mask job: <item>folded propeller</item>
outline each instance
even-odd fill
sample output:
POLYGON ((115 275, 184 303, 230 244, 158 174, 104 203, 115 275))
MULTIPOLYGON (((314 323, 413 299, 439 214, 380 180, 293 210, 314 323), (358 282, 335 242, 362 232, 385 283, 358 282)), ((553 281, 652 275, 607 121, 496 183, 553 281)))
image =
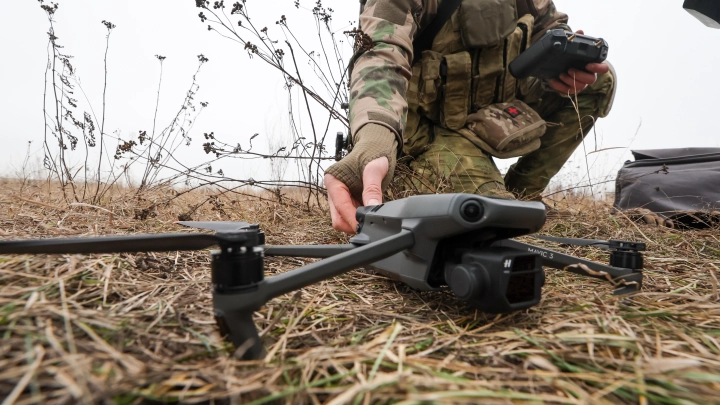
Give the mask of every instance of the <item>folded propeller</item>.
POLYGON ((89 254, 114 253, 159 252, 201 250, 216 246, 240 246, 250 243, 256 245, 264 244, 264 236, 257 225, 251 225, 246 222, 178 222, 182 225, 201 229, 214 230, 216 234, 185 233, 136 235, 87 238, 59 238, 39 240, 0 242, 0 254, 89 254), (256 232, 246 232, 252 229, 256 232))

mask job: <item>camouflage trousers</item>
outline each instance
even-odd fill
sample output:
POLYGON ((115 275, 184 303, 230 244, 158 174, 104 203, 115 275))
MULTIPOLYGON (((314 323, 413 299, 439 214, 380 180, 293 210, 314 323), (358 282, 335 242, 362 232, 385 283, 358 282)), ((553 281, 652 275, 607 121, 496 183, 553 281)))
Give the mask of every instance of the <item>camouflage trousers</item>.
MULTIPOLYGON (((408 164, 412 174, 410 183, 417 193, 460 192, 511 198, 538 198, 592 128, 597 118, 606 116, 612 104, 616 80, 612 72, 599 76, 597 82, 572 98, 561 95, 551 90, 545 91, 538 80, 532 83, 528 95, 521 99, 529 105, 547 122, 547 131, 541 138, 540 148, 520 158, 509 170, 503 179, 491 155, 480 149, 458 132, 436 125, 421 117, 416 130, 427 135, 419 137, 430 141, 408 164)), ((418 151, 418 144, 406 145, 406 154, 408 146, 418 151)))

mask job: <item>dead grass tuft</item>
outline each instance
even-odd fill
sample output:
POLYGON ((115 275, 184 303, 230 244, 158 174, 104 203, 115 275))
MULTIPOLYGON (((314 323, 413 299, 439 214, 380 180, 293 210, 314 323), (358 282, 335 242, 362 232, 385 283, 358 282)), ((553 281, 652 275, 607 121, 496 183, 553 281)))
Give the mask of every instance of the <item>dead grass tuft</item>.
MULTIPOLYGON (((264 361, 245 362, 234 359, 231 347, 220 339, 213 322, 208 252, 106 255, 0 256, 0 396, 8 403, 101 403, 134 404, 153 400, 188 403, 403 403, 501 404, 520 403, 596 404, 639 403, 700 404, 719 403, 720 379, 720 239, 718 230, 686 231, 649 227, 612 214, 608 204, 565 200, 557 208, 566 215, 549 220, 544 233, 558 236, 639 240, 648 243, 644 292, 632 297, 613 297, 610 286, 595 280, 550 270, 541 305, 526 311, 500 316, 485 315, 468 308, 448 293, 418 293, 392 280, 359 270, 269 302, 255 317, 269 353, 264 361)), ((179 216, 191 211, 194 220, 239 220, 261 223, 270 244, 340 243, 347 239, 331 229, 328 215, 320 209, 260 199, 217 196, 213 203, 197 205, 213 194, 199 190, 162 205, 164 190, 137 198, 117 190, 98 206, 62 203, 61 192, 37 185, 19 193, 15 183, 5 180, 1 192, 0 235, 3 239, 190 231, 173 225, 179 216), (136 211, 153 207, 143 219, 136 219, 136 211)), ((267 258, 267 274, 281 273, 306 263, 300 258, 267 258)), ((595 260, 605 260, 605 254, 595 249, 552 247, 595 260)))

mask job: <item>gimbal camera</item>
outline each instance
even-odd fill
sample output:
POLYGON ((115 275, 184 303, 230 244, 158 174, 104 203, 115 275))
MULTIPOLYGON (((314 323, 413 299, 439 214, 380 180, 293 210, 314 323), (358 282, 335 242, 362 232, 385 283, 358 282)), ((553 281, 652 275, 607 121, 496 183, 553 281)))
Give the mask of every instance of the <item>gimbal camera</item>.
POLYGON ((616 288, 615 295, 637 292, 641 289, 644 243, 541 237, 559 243, 610 249, 610 265, 582 259, 510 239, 539 232, 546 220, 545 206, 538 202, 523 202, 465 194, 444 194, 415 196, 357 210, 358 233, 345 245, 266 246, 264 233, 259 226, 243 222, 178 222, 186 226, 215 231, 215 234, 187 233, 88 238, 53 239, 0 242, 0 254, 75 254, 199 250, 219 245, 219 250, 213 251, 211 269, 214 314, 222 335, 236 346, 246 349, 242 358, 255 359, 263 357, 264 349, 253 320, 253 313, 273 298, 367 265, 384 275, 422 291, 435 291, 448 288, 472 307, 488 313, 505 313, 529 308, 539 303, 545 279, 544 266, 610 281, 616 288), (264 277, 263 260, 265 256, 292 256, 324 259, 269 278, 264 277))

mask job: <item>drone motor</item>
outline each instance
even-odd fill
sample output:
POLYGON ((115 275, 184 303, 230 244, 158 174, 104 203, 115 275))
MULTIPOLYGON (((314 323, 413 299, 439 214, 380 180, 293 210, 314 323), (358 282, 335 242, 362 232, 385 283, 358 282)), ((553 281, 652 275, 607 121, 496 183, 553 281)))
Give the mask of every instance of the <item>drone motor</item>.
POLYGON ((639 252, 647 250, 645 243, 621 241, 608 241, 608 248, 611 250, 609 262, 611 266, 621 268, 636 270, 642 269, 644 266, 643 255, 639 252))

